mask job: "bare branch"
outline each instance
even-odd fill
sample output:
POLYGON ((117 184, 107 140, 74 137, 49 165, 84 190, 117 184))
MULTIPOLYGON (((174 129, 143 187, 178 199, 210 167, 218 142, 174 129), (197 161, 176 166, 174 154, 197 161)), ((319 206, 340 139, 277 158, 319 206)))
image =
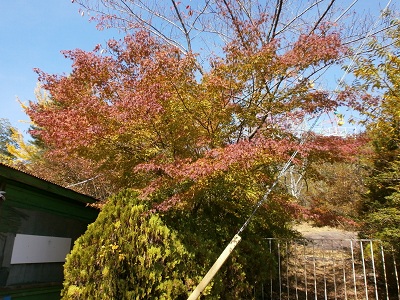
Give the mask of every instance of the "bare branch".
POLYGON ((277 1, 274 14, 273 19, 271 26, 271 30, 269 32, 267 36, 267 40, 270 41, 270 40, 275 38, 276 34, 277 25, 278 25, 280 19, 280 15, 282 10, 283 0, 277 0, 277 1))
POLYGON ((186 27, 181 14, 179 10, 175 1, 176 0, 171 0, 173 4, 174 8, 175 11, 181 25, 185 36, 188 47, 188 51, 191 52, 192 50, 190 37, 189 32, 186 27))
POLYGON ((309 6, 305 9, 299 14, 297 15, 289 21, 277 32, 276 31, 276 35, 278 35, 280 34, 289 28, 295 21, 300 19, 302 16, 315 7, 315 6, 324 1, 325 0, 319 0, 309 6))
POLYGON ((331 10, 333 5, 336 0, 331 0, 330 4, 328 6, 324 12, 317 21, 314 26, 310 33, 312 33, 317 29, 319 25, 324 19, 327 13, 331 10))

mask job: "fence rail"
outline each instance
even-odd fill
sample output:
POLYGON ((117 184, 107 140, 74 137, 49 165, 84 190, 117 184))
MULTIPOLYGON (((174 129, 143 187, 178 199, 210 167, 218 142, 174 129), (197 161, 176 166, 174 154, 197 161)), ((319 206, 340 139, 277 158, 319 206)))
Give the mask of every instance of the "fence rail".
POLYGON ((356 239, 341 240, 329 239, 277 239, 269 238, 267 240, 271 257, 274 264, 268 278, 258 285, 254 293, 254 299, 271 299, 278 300, 323 299, 347 300, 354 299, 358 300, 387 299, 393 299, 400 300, 399 275, 395 257, 392 249, 385 249, 382 243, 378 240, 356 239))

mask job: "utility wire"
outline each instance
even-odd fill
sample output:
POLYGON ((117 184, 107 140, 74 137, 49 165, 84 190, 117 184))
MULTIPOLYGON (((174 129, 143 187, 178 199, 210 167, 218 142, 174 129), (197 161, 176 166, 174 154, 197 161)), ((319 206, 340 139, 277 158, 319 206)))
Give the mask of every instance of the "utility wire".
MULTIPOLYGON (((294 159, 297 155, 300 149, 297 149, 287 161, 281 170, 273 183, 267 191, 262 198, 254 207, 253 211, 236 234, 240 235, 245 229, 251 221, 254 216, 263 203, 267 200, 269 195, 275 187, 279 181, 281 177, 283 177, 286 172, 291 165, 294 159)), ((386 11, 393 0, 389 0, 385 8, 381 13, 379 17, 373 25, 368 33, 363 40, 363 42, 358 46, 357 50, 353 56, 349 65, 347 66, 343 75, 340 79, 334 91, 337 92, 340 86, 343 82, 345 78, 348 74, 350 70, 354 65, 356 59, 362 51, 368 38, 371 36, 379 22, 380 18, 386 11)), ((320 112, 304 136, 300 139, 299 146, 301 146, 307 141, 311 134, 314 128, 323 114, 323 112, 320 112)), ((356 2, 355 0, 352 5, 356 2)))
MULTIPOLYGON (((217 260, 207 273, 202 280, 188 298, 188 300, 195 300, 200 296, 202 292, 212 279, 229 256, 241 239, 240 235, 246 228, 249 224, 256 213, 263 203, 267 201, 269 195, 290 166, 291 166, 294 159, 297 155, 300 147, 291 155, 291 156, 284 165, 274 181, 262 198, 254 207, 252 212, 242 226, 235 235, 231 241, 221 254, 217 260)), ((344 73, 336 87, 335 92, 336 92, 353 65, 356 58, 360 53, 365 44, 365 42, 371 35, 378 23, 380 18, 390 5, 393 0, 389 0, 385 8, 381 13, 378 19, 374 24, 362 42, 357 49, 354 56, 352 57, 350 65, 346 68, 344 73)), ((320 112, 309 129, 307 131, 305 135, 299 140, 299 146, 303 145, 308 139, 313 129, 321 117, 324 112, 320 112)))
POLYGON ((75 186, 80 185, 93 180, 99 177, 100 176, 102 175, 97 175, 93 177, 83 181, 68 185, 68 186, 65 187, 68 188, 75 186))

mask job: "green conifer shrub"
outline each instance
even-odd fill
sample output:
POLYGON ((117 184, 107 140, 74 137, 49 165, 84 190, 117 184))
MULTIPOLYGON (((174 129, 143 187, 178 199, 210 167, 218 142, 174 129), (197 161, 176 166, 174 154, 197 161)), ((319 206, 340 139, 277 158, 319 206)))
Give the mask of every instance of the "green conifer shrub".
MULTIPOLYGON (((234 235, 246 216, 250 215, 252 207, 245 201, 233 201, 226 185, 222 184, 221 188, 215 187, 199 198, 197 204, 190 210, 174 209, 156 214, 148 212, 151 207, 137 200, 137 194, 131 190, 127 190, 109 199, 93 224, 89 225, 87 232, 77 240, 71 253, 67 258, 64 268, 65 279, 62 294, 63 299, 186 299, 210 268, 234 235)), ((254 289, 259 287, 262 282, 275 278, 277 265, 272 256, 270 246, 266 237, 290 237, 294 234, 289 228, 290 213, 272 200, 267 206, 263 206, 255 216, 247 229, 242 234, 242 240, 203 293, 208 300, 227 299, 253 299, 254 289)))
POLYGON ((62 292, 62 299, 186 299, 195 284, 190 279, 189 272, 191 272, 190 264, 191 256, 177 238, 175 233, 167 228, 156 214, 146 214, 147 208, 135 200, 137 196, 133 191, 127 190, 111 198, 104 207, 95 222, 88 226, 87 231, 76 241, 72 251, 68 256, 64 268, 64 288, 62 292))

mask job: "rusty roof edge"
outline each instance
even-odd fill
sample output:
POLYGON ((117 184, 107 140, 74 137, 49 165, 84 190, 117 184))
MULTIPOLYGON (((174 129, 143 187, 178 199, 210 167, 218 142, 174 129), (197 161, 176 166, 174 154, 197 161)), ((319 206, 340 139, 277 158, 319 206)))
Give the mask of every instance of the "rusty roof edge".
POLYGON ((34 175, 26 171, 23 171, 14 167, 0 162, 0 178, 3 177, 9 180, 11 180, 26 184, 36 188, 42 189, 42 190, 78 201, 87 204, 94 203, 98 201, 98 199, 88 195, 80 193, 71 189, 62 186, 34 175))

